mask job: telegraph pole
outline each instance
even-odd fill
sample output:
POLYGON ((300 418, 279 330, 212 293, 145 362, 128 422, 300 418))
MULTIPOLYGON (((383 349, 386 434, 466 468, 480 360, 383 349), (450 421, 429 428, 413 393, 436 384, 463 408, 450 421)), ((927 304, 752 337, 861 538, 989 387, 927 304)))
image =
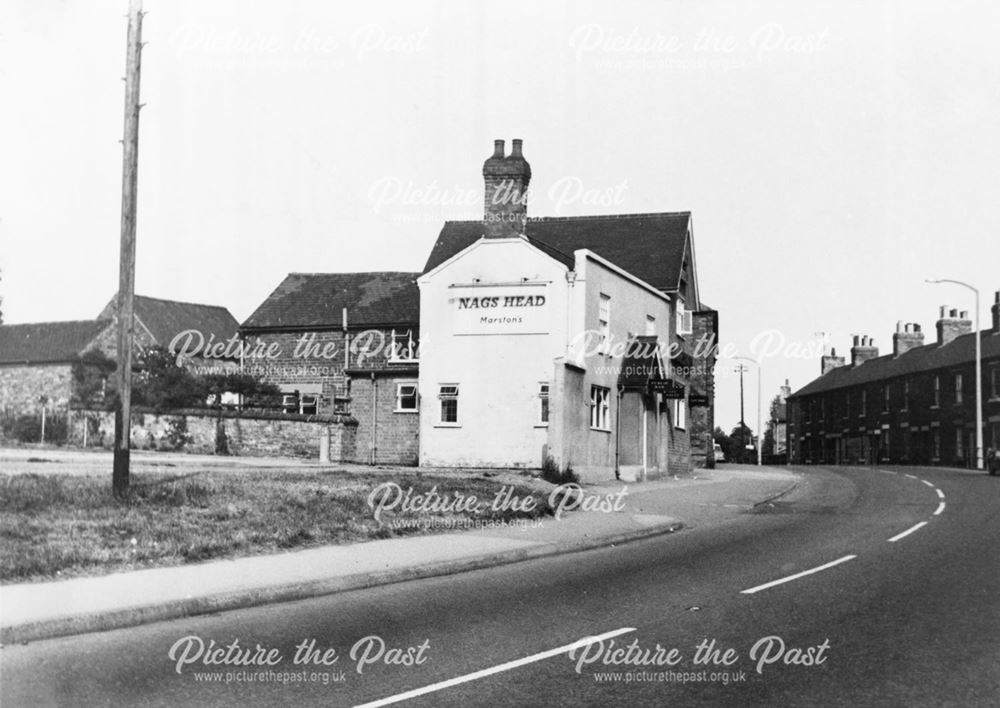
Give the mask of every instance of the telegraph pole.
POLYGON ((141 36, 142 13, 141 0, 129 0, 124 111, 123 158, 119 283, 117 299, 118 329, 117 334, 118 398, 115 419, 115 440, 113 466, 113 493, 118 499, 127 496, 129 485, 132 356, 134 333, 134 289, 137 171, 141 52, 142 45, 141 36))
POLYGON ((744 382, 743 375, 748 369, 742 363, 738 365, 736 370, 740 376, 740 446, 739 461, 742 462, 745 455, 745 431, 746 429, 744 417, 744 382))

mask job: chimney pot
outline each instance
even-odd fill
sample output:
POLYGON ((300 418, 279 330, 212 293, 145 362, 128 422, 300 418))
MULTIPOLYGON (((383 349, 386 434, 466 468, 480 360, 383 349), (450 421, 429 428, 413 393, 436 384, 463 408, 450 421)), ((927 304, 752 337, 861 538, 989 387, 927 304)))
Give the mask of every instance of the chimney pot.
POLYGON ((949 311, 949 317, 953 319, 959 318, 958 317, 958 309, 954 308, 949 311))
POLYGON ((939 318, 944 319, 946 315, 947 310, 947 306, 946 305, 942 305, 941 307, 940 305, 940 313, 939 318))
POLYGON ((523 142, 522 139, 512 139, 512 151, 510 157, 517 158, 522 158, 522 146, 523 142))
POLYGON ((493 158, 501 158, 501 159, 505 157, 505 141, 501 139, 497 139, 493 142, 495 144, 493 158))
POLYGON ((968 311, 961 311, 960 314, 960 319, 968 319, 968 311))

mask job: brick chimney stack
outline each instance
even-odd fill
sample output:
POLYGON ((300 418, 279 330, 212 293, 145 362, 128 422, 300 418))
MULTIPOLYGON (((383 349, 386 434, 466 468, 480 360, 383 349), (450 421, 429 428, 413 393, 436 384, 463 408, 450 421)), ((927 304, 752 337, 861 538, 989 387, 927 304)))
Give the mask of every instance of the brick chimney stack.
POLYGON ((784 384, 780 388, 780 400, 783 404, 791 394, 791 389, 790 384, 788 379, 786 377, 784 384))
POLYGON ((528 188, 531 176, 530 164, 524 159, 522 152, 522 140, 514 138, 510 155, 505 156, 504 140, 495 140, 494 154, 484 163, 483 170, 485 185, 484 214, 484 233, 487 238, 505 238, 526 234, 528 188))
POLYGON ((992 332, 995 334, 1000 334, 1000 291, 995 292, 995 302, 991 308, 992 314, 992 332))
POLYGON ((924 345, 924 335, 919 324, 913 323, 906 323, 905 325, 899 320, 896 331, 893 335, 893 353, 895 358, 916 347, 924 345))
POLYGON ((879 356, 879 351, 875 344, 875 340, 866 335, 861 336, 855 335, 853 339, 853 345, 851 349, 851 358, 852 366, 858 366, 869 360, 879 356))
POLYGON ((824 375, 834 369, 845 365, 845 358, 841 356, 836 356, 836 348, 831 348, 830 354, 821 356, 821 375, 824 375))
POLYGON ((948 343, 958 337, 972 332, 972 322, 968 317, 968 312, 964 311, 960 312, 956 309, 948 309, 947 306, 941 306, 940 311, 940 317, 936 324, 937 332, 937 340, 939 345, 943 345, 948 343))

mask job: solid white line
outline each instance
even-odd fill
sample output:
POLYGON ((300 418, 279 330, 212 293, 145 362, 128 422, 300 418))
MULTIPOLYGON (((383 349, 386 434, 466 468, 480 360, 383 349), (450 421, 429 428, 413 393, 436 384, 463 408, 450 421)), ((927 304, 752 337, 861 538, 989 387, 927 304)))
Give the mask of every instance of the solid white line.
POLYGON ((924 484, 930 487, 934 488, 934 484, 926 480, 921 480, 924 484))
POLYGON ((939 515, 944 511, 945 507, 946 506, 944 501, 940 501, 938 508, 936 510, 933 515, 939 515))
POLYGON ((888 542, 895 542, 901 539, 918 530, 927 524, 926 520, 918 523, 911 528, 889 539, 888 538, 888 542))
POLYGON ((516 668, 524 665, 569 652, 575 649, 585 647, 595 642, 636 631, 636 628, 626 627, 599 635, 583 638, 573 643, 496 666, 458 677, 357 706, 354 708, 375 708, 399 702, 488 676, 516 668))
POLYGON ((938 493, 939 498, 943 499, 946 497, 945 496, 942 490, 938 489, 936 489, 937 495, 938 493))
POLYGON ((839 559, 812 569, 805 571, 741 591, 741 594, 753 594, 759 591, 797 579, 832 567, 853 559, 857 557, 856 555, 848 555, 839 559))

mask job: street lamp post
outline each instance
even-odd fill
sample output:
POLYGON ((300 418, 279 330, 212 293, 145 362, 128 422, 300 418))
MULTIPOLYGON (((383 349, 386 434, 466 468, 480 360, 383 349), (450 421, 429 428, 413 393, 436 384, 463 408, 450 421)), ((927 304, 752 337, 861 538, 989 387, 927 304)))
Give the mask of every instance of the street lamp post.
POLYGON ((929 279, 924 282, 935 284, 950 283, 964 287, 972 291, 975 296, 975 317, 974 332, 975 348, 976 428, 976 447, 977 469, 984 470, 983 427, 983 412, 981 371, 982 367, 981 358, 980 307, 978 289, 964 282, 951 279, 929 279))
POLYGON ((756 442, 757 462, 758 467, 762 465, 762 451, 763 435, 761 427, 761 411, 762 403, 761 392, 762 394, 761 379, 762 368, 759 361, 751 357, 743 356, 734 356, 733 359, 739 360, 748 361, 756 365, 758 374, 757 379, 757 444, 756 442))

